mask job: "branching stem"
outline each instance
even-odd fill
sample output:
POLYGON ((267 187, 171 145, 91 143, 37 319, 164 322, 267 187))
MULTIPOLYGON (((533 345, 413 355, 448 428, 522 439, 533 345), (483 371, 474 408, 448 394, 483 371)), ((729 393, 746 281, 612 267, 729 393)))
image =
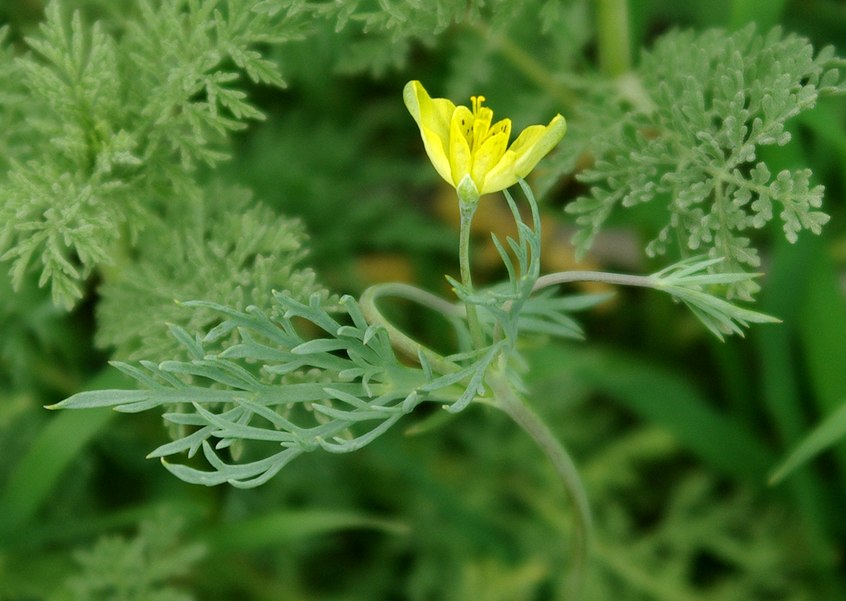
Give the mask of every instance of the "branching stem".
POLYGON ((589 281, 628 286, 651 288, 660 288, 660 282, 652 276, 643 276, 591 271, 563 271, 544 275, 538 278, 533 288, 533 293, 547 287, 568 283, 589 281))

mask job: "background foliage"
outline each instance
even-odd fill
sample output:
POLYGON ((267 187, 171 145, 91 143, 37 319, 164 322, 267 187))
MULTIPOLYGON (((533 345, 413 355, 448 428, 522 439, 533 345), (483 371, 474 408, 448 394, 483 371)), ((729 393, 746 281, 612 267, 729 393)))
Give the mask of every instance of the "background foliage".
MULTIPOLYGON (((844 599, 846 448, 841 441, 772 488, 766 477, 809 430, 846 403, 846 306, 844 302, 846 133, 838 58, 846 42, 846 18, 836 1, 630 2, 631 71, 608 59, 606 10, 616 3, 569 0, 279 2, 275 0, 54 1, 0 3, 0 256, 0 599, 277 599, 561 599, 571 514, 559 485, 530 442, 502 416, 477 408, 433 426, 423 410, 407 431, 391 430, 362 452, 336 456, 305 454, 259 489, 189 487, 143 455, 170 440, 157 414, 126 416, 95 410, 49 414, 41 408, 81 390, 130 386, 106 359, 185 359, 167 324, 200 333, 215 323, 215 314, 173 303, 197 298, 243 310, 250 303, 272 311, 272 289, 303 301, 315 294, 329 305, 377 280, 404 280, 444 292, 443 273, 457 274, 454 200, 429 167, 399 93, 407 79, 421 79, 432 93, 458 101, 480 91, 519 128, 563 112, 571 127, 559 151, 540 165, 531 182, 543 195, 546 270, 574 266, 571 235, 592 267, 649 273, 690 252, 727 255, 732 267, 765 271, 760 288, 726 290, 784 321, 753 328, 745 339, 714 340, 685 309, 652 292, 624 291, 583 318, 588 343, 550 343, 527 350, 533 403, 576 457, 588 486, 597 527, 587 599, 844 599)), ((488 232, 508 227, 507 209, 491 197, 477 215, 480 281, 500 278, 488 232)), ((448 344, 430 317, 396 317, 435 347, 448 344)))

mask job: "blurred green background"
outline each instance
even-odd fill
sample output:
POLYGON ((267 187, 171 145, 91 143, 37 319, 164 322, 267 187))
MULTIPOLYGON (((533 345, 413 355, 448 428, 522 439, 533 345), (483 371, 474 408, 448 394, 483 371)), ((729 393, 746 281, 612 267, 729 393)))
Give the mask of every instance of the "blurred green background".
MULTIPOLYGON (((204 489, 181 483, 144 455, 167 439, 159 415, 89 411, 50 413, 42 408, 80 390, 129 385, 106 363, 113 351, 97 343, 97 283, 70 313, 53 306, 48 292, 31 284, 14 293, 3 275, 0 291, 0 600, 13 601, 49 599, 430 600, 561 600, 571 515, 560 485, 531 442, 503 416, 474 407, 432 431, 416 434, 395 429, 355 455, 306 455, 258 490, 204 489)), ((843 555, 846 550, 846 446, 842 442, 776 486, 767 486, 768 473, 818 423, 846 401, 846 102, 829 98, 789 123, 794 142, 764 154, 773 172, 783 167, 810 167, 826 189, 825 210, 833 217, 819 238, 805 233, 791 246, 774 226, 758 234, 765 275, 756 309, 782 318, 783 324, 754 327, 744 339, 714 340, 686 309, 651 291, 619 290, 614 300, 583 318, 588 341, 527 349, 532 402, 577 459, 595 511, 596 531, 586 600, 838 600, 846 598, 843 555)), ((337 20, 317 21, 301 40, 263 49, 284 73, 286 89, 252 86, 249 96, 268 117, 231 137, 230 159, 216 168, 200 168, 197 178, 250 188, 256 198, 282 215, 301 219, 309 236, 307 262, 330 291, 356 294, 375 281, 401 280, 446 293, 443 273, 456 274, 457 218, 451 190, 432 171, 400 94, 405 81, 419 78, 433 95, 460 101, 477 92, 518 127, 568 113, 579 99, 555 91, 589 85, 599 70, 595 2, 513 2, 440 23, 439 2, 352 2, 350 20, 339 30, 337 20), (420 20, 400 25, 388 18, 393 10, 420 20)), ((846 51, 846 4, 833 0, 677 2, 646 0, 628 3, 632 59, 668 30, 778 26, 807 37, 817 49, 829 44, 846 51)), ((585 264, 603 269, 647 273, 666 265, 667 258, 647 259, 643 252, 661 206, 617 215, 585 264)), ((549 186, 543 202, 547 270, 576 266, 568 241, 573 226, 561 208, 584 190, 569 174, 549 186)), ((501 204, 493 201, 479 210, 476 262, 480 283, 498 278, 487 231, 508 226, 501 204)), ((41 1, 0 1, 0 15, 18 52, 43 16, 41 1)), ((76 1, 88 20, 110 20, 123 2, 76 1)), ((404 326, 437 345, 436 323, 405 314, 404 326)))

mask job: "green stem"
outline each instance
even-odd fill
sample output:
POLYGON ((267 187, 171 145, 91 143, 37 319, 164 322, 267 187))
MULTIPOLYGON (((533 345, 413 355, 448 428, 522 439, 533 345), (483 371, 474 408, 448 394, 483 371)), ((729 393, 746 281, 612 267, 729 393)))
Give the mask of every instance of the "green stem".
POLYGON ((376 284, 371 287, 374 291, 369 294, 379 297, 390 296, 397 298, 403 298, 440 313, 448 319, 464 319, 466 315, 464 306, 452 303, 443 298, 432 293, 412 285, 394 282, 376 284))
POLYGON ((543 275, 537 279, 532 291, 536 292, 546 287, 568 283, 589 281, 629 286, 651 288, 659 288, 661 283, 652 276, 643 276, 591 271, 564 271, 543 275))
POLYGON ((508 37, 494 30, 486 24, 481 22, 470 24, 481 38, 492 45, 500 54, 520 71, 531 81, 541 89, 546 91, 549 95, 567 106, 572 107, 578 103, 578 95, 575 91, 556 82, 556 79, 550 70, 508 37))
POLYGON ((573 545, 573 560, 571 565, 567 599, 580 599, 587 563, 592 525, 592 519, 587 495, 573 460, 546 424, 522 398, 516 394, 504 374, 494 373, 487 379, 493 394, 491 398, 482 400, 503 411, 529 435, 548 458, 558 474, 575 509, 575 523, 573 545))
MULTIPOLYGON (((462 283, 469 291, 473 290, 469 253, 471 224, 478 202, 468 203, 460 202, 460 232, 459 251, 460 273, 462 283)), ((474 349, 481 349, 485 343, 475 305, 465 301, 466 316, 474 349)))
POLYGON ((424 355, 433 369, 441 373, 451 373, 457 371, 459 367, 435 351, 419 343, 401 331, 383 316, 376 305, 377 299, 387 296, 406 298, 440 312, 449 318, 460 317, 463 313, 462 309, 434 295, 409 285, 396 283, 386 283, 372 286, 366 289, 359 300, 359 304, 366 320, 371 324, 384 327, 394 348, 411 358, 417 360, 420 354, 424 355))
POLYGON ((596 0, 599 60, 601 72, 610 77, 617 77, 626 73, 631 70, 631 56, 629 30, 628 0, 596 0))

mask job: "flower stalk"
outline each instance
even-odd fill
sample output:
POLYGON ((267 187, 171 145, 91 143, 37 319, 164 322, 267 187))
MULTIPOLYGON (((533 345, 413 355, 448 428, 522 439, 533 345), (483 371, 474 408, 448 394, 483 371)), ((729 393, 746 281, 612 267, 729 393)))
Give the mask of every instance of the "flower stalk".
MULTIPOLYGON (((460 221, 459 244, 459 260, 461 281, 463 286, 469 291, 473 290, 472 276, 470 264, 470 236, 473 217, 478 205, 479 195, 470 177, 466 176, 457 189, 459 198, 460 221)), ((468 326, 474 349, 481 349, 485 343, 485 338, 480 323, 475 305, 469 302, 465 303, 468 326)))

